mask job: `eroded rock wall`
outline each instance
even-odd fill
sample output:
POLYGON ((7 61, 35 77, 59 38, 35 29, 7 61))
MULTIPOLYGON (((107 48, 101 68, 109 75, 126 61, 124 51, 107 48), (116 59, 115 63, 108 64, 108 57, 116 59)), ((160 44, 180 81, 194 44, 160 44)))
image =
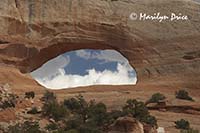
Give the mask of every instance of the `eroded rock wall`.
POLYGON ((2 66, 14 67, 25 73, 30 72, 37 68, 50 59, 58 55, 71 50, 86 48, 99 49, 115 49, 122 53, 136 69, 139 83, 167 85, 174 86, 199 88, 200 84, 200 4, 189 0, 36 0, 0 0, 0 62, 2 66), (171 13, 181 13, 188 16, 190 20, 184 21, 175 21, 171 22, 165 21, 166 22, 130 20, 129 15, 133 12, 138 13, 144 13, 151 14, 159 12, 164 15, 168 15, 171 13))

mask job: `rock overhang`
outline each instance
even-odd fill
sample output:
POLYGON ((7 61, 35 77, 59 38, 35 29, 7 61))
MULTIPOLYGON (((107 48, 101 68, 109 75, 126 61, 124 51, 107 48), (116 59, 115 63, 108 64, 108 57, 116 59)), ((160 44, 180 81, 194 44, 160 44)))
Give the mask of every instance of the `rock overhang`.
POLYGON ((67 51, 82 49, 113 49, 118 51, 125 56, 136 70, 140 82, 141 81, 153 82, 159 80, 167 84, 184 84, 184 86, 194 86, 200 79, 196 78, 200 72, 199 68, 200 64, 198 58, 185 60, 188 52, 194 52, 198 54, 200 39, 200 19, 198 10, 200 5, 192 1, 178 0, 163 1, 159 0, 130 1, 130 2, 121 0, 115 1, 93 1, 89 0, 83 1, 57 1, 55 0, 47 2, 42 0, 38 1, 14 0, 8 3, 4 0, 1 3, 1 11, 2 15, 0 18, 2 26, 0 31, 1 35, 0 56, 1 63, 18 68, 21 72, 25 73, 33 71, 47 61, 67 51), (175 12, 181 12, 188 15, 191 20, 182 22, 160 22, 133 21, 129 19, 130 13, 135 12, 137 13, 142 12, 154 13, 159 11, 168 14, 172 11, 175 12))

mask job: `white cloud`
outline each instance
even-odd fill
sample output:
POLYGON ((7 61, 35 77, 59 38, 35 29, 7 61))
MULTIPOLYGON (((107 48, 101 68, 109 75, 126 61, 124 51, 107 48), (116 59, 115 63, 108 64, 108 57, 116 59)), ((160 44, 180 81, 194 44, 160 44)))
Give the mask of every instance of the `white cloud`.
POLYGON ((129 67, 126 66, 128 65, 123 65, 119 63, 118 63, 117 67, 117 71, 111 72, 113 71, 107 70, 102 71, 104 72, 99 72, 94 69, 92 69, 88 70, 88 74, 83 76, 77 75, 70 75, 72 74, 66 75, 64 69, 60 68, 62 69, 57 70, 53 77, 41 78, 36 78, 37 81, 42 85, 48 88, 53 89, 57 89, 75 87, 81 86, 98 85, 116 85, 135 84, 136 82, 136 77, 130 77, 129 74, 129 67))
POLYGON ((128 63, 128 60, 124 57, 118 52, 114 50, 104 50, 99 52, 95 52, 91 53, 90 51, 82 50, 78 50, 77 52, 76 50, 76 55, 82 58, 87 59, 95 59, 104 60, 106 62, 117 62, 124 63, 128 63))
POLYGON ((103 50, 105 51, 101 51, 100 53, 93 55, 93 58, 98 58, 96 59, 104 60, 106 62, 117 62, 124 63, 128 63, 128 60, 124 57, 118 52, 113 50, 103 50))
POLYGON ((76 53, 76 55, 82 58, 87 59, 88 59, 92 58, 91 52, 87 52, 86 50, 77 50, 76 53))
POLYGON ((70 58, 69 56, 65 56, 65 57, 61 55, 51 60, 46 63, 41 67, 31 73, 31 74, 34 78, 47 77, 55 76, 55 73, 59 70, 57 69, 61 69, 67 66, 70 62, 70 58))

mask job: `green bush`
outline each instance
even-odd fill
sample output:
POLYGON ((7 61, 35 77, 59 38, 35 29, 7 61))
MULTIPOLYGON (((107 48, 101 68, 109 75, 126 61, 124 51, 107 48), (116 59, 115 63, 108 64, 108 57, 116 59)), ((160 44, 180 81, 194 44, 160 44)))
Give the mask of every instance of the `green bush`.
POLYGON ((79 96, 65 100, 64 101, 64 106, 70 111, 71 111, 73 117, 66 122, 66 128, 67 130, 76 129, 81 133, 85 133, 85 132, 89 133, 93 133, 93 132, 97 133, 101 131, 100 127, 103 127, 109 121, 108 118, 108 114, 107 109, 105 104, 101 103, 97 103, 93 100, 92 100, 88 102, 82 97, 84 96, 79 95, 79 96))
POLYGON ((52 118, 57 121, 63 118, 67 115, 67 110, 64 106, 60 104, 55 100, 56 101, 53 101, 45 103, 42 109, 43 114, 44 116, 48 116, 48 117, 52 118))
POLYGON ((67 108, 68 109, 74 113, 79 114, 83 122, 85 123, 86 121, 94 123, 98 125, 102 125, 106 120, 107 114, 107 109, 105 104, 101 103, 95 103, 95 101, 86 102, 82 95, 80 95, 75 98, 67 99, 69 100, 64 100, 64 104, 67 108))
POLYGON ((69 110, 74 111, 76 112, 82 108, 85 103, 85 100, 83 105, 83 102, 82 104, 78 97, 77 99, 75 98, 70 98, 72 99, 68 99, 66 100, 65 98, 64 103, 64 104, 69 110))
POLYGON ((67 133, 81 133, 79 131, 75 129, 71 129, 71 130, 64 132, 67 133))
MULTIPOLYGON (((68 133, 68 132, 61 128, 59 128, 59 129, 52 132, 53 133, 68 133)), ((73 133, 73 132, 72 131, 72 133, 73 133)))
POLYGON ((186 130, 190 129, 190 123, 186 120, 182 119, 180 120, 179 120, 175 122, 176 126, 174 126, 178 129, 186 129, 186 130))
POLYGON ((19 123, 13 126, 9 126, 8 129, 8 133, 42 133, 42 131, 40 130, 38 122, 33 122, 25 121, 24 123, 20 124, 19 123))
POLYGON ((152 95, 150 99, 146 102, 146 104, 151 103, 157 103, 161 100, 167 99, 166 98, 163 94, 159 93, 156 93, 152 95))
POLYGON ((29 111, 26 113, 31 114, 37 114, 38 112, 37 108, 35 107, 34 107, 29 111))
POLYGON ((180 91, 176 92, 176 98, 181 99, 187 100, 194 101, 192 98, 192 96, 191 98, 186 90, 178 90, 180 91))
MULTIPOLYGON (((73 98, 67 99, 65 99, 63 103, 59 104, 53 94, 51 94, 51 96, 53 100, 46 100, 43 107, 43 112, 44 116, 47 116, 52 118, 57 121, 61 120, 63 124, 62 127, 58 127, 55 123, 55 125, 48 125, 46 128, 50 131, 52 131, 56 133, 103 133, 108 130, 109 125, 113 123, 117 118, 129 115, 131 114, 134 117, 142 122, 144 122, 152 126, 157 126, 157 123, 156 118, 150 115, 147 108, 144 103, 136 100, 128 100, 122 111, 114 111, 108 112, 105 104, 101 102, 97 103, 93 100, 92 100, 88 102, 80 95, 73 98), (68 117, 65 117, 68 112, 68 117)), ((47 99, 49 98, 44 98, 47 99)))
MULTIPOLYGON (((95 124, 97 123, 93 123, 92 121, 88 121, 84 123, 81 119, 80 121, 80 116, 79 118, 76 114, 73 118, 74 119, 67 120, 65 124, 66 124, 66 126, 65 130, 68 132, 72 130, 72 131, 76 130, 76 132, 81 133, 97 133, 101 131, 100 128, 99 130, 100 124, 99 127, 95 124)), ((103 126, 102 124, 101 126, 103 126)))
POLYGON ((29 98, 28 99, 32 98, 32 100, 35 96, 35 92, 31 91, 29 92, 25 92, 25 98, 29 98))
POLYGON ((79 129, 79 132, 82 133, 102 133, 104 132, 99 129, 90 125, 81 125, 79 129))
POLYGON ((153 126, 157 126, 157 120, 154 116, 148 115, 141 120, 142 121, 152 126, 153 128, 153 126))
POLYGON ((0 104, 0 108, 4 109, 8 108, 12 108, 13 107, 14 109, 15 105, 15 101, 14 103, 12 100, 7 100, 5 101, 0 104))
POLYGON ((107 110, 106 105, 102 103, 99 103, 95 104, 97 103, 93 103, 89 105, 88 112, 88 121, 92 121, 91 122, 96 124, 97 125, 101 125, 105 123, 107 119, 107 110))
POLYGON ((142 122, 144 122, 151 125, 152 126, 157 126, 157 122, 155 118, 156 117, 151 116, 149 113, 148 109, 143 102, 138 101, 134 99, 132 99, 134 100, 131 99, 127 100, 126 105, 123 107, 123 111, 126 115, 130 114, 135 118, 142 122))
POLYGON ((199 130, 189 129, 187 130, 181 130, 180 133, 199 133, 199 130))
POLYGON ((77 129, 79 128, 82 123, 83 125, 83 121, 80 120, 80 116, 78 115, 74 115, 72 118, 68 119, 65 123, 66 126, 66 130, 77 129))
POLYGON ((48 124, 45 128, 49 131, 57 130, 59 128, 57 124, 53 123, 49 123, 51 124, 48 124))
POLYGON ((46 102, 43 105, 42 110, 42 114, 45 116, 47 116, 54 119, 54 120, 58 121, 64 118, 67 114, 68 113, 66 108, 63 104, 59 104, 56 98, 56 97, 53 92, 51 92, 47 91, 44 95, 42 99, 44 99, 42 100, 46 102))
POLYGON ((127 100, 126 104, 123 108, 123 112, 127 113, 125 114, 130 114, 134 117, 140 120, 142 117, 149 115, 148 109, 147 108, 143 102, 138 101, 134 99, 132 99, 134 100, 130 99, 128 100, 127 100))
POLYGON ((80 109, 87 108, 88 107, 88 103, 86 102, 82 95, 79 95, 74 98, 66 99, 64 101, 64 105, 70 110, 77 112, 78 110, 78 112, 82 110, 80 109))
POLYGON ((1 98, 0 101, 0 108, 4 109, 8 108, 12 108, 13 107, 14 108, 17 101, 17 96, 13 94, 7 94, 7 95, 1 98))
POLYGON ((54 93, 49 91, 46 91, 41 99, 42 101, 46 102, 55 101, 56 99, 56 97, 54 93))
POLYGON ((84 123, 87 119, 88 108, 88 104, 85 100, 82 95, 81 95, 77 96, 77 97, 66 100, 64 100, 64 106, 73 113, 78 114, 79 114, 81 118, 80 121, 81 119, 84 123))
POLYGON ((125 112, 118 110, 112 110, 112 111, 107 113, 108 124, 110 124, 114 123, 117 118, 125 116, 127 114, 125 112))

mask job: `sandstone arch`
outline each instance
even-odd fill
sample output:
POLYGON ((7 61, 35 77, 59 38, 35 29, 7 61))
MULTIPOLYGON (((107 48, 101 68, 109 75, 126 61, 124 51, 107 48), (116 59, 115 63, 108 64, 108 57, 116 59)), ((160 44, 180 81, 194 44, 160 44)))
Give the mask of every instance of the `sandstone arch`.
POLYGON ((139 83, 167 85, 170 86, 179 86, 199 88, 200 82, 200 34, 200 17, 199 13, 200 7, 199 3, 194 2, 190 0, 146 0, 140 1, 134 0, 130 1, 120 0, 116 1, 102 0, 74 0, 40 0, 36 1, 26 0, 1 0, 0 5, 0 10, 1 14, 0 19, 0 64, 18 68, 21 72, 26 73, 30 72, 37 68, 45 62, 54 57, 67 51, 87 48, 98 49, 115 49, 124 55, 129 61, 131 65, 135 67, 137 74, 139 83), (158 12, 165 14, 170 14, 170 10, 176 13, 182 12, 190 17, 189 21, 178 22, 163 22, 163 23, 144 21, 133 21, 129 19, 130 13, 134 12, 138 13, 143 12, 151 13, 158 12))

